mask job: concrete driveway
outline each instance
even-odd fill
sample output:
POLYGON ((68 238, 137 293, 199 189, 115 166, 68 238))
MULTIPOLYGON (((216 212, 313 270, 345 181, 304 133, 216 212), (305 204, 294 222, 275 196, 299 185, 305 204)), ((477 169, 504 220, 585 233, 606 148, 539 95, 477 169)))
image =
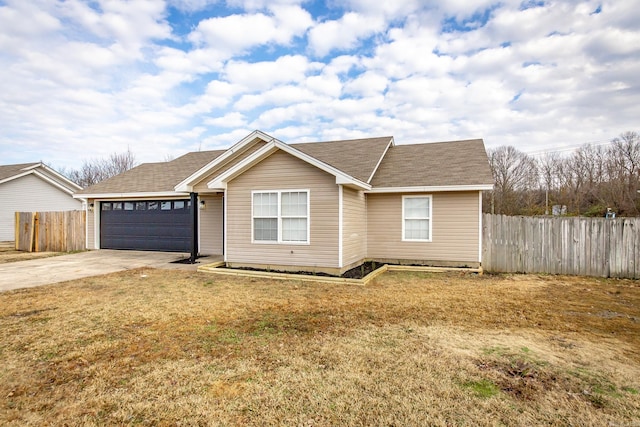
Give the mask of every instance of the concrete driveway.
POLYGON ((175 264, 171 262, 189 257, 189 254, 162 252, 106 250, 97 250, 72 254, 4 264, 0 264, 0 291, 4 291, 31 287, 94 276, 143 267, 174 269, 196 270, 198 266, 220 260, 220 257, 213 257, 199 258, 197 264, 175 264))

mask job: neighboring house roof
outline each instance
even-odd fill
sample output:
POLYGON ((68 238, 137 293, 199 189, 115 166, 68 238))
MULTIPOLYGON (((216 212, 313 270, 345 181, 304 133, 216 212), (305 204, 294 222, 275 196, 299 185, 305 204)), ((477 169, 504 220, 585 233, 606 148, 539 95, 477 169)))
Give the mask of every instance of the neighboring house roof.
POLYGON ((30 163, 6 165, 0 165, 0 184, 7 182, 29 175, 34 175, 42 179, 64 191, 70 194, 74 193, 81 189, 81 187, 61 174, 41 162, 34 163, 30 163))
POLYGON ((373 188, 405 187, 490 186, 494 183, 483 142, 481 139, 434 143, 403 145, 396 145, 391 147, 383 159, 371 182, 373 188))
POLYGON ((353 177, 365 183, 369 183, 372 176, 378 166, 386 151, 393 142, 393 136, 384 137, 336 141, 308 143, 288 144, 294 148, 340 170, 353 177))
POLYGON ((0 165, 0 182, 4 182, 7 178, 11 178, 19 175, 29 168, 37 165, 40 163, 23 163, 25 164, 0 165))
POLYGON ((208 163, 225 152, 227 150, 215 150, 211 151, 190 152, 169 162, 145 163, 131 169, 123 173, 93 185, 78 193, 87 195, 106 194, 149 193, 169 193, 174 192, 174 186, 192 173, 208 163))
POLYGON ((391 189, 413 191, 433 191, 473 189, 478 190, 492 188, 493 181, 482 139, 423 144, 395 145, 392 136, 348 140, 307 143, 287 144, 259 131, 255 131, 228 150, 205 151, 189 153, 170 162, 146 163, 77 193, 86 197, 114 197, 186 194, 195 183, 203 180, 217 169, 217 177, 210 181, 212 189, 233 178, 279 149, 287 152, 336 176, 336 183, 346 183, 370 191, 387 191, 391 189), (229 161, 260 138, 268 143, 239 162, 229 161))

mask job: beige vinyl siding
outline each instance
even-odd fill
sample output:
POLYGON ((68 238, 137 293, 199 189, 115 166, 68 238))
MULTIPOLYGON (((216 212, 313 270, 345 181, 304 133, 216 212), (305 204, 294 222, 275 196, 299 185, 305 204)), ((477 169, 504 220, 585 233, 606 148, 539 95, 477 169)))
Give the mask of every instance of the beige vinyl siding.
POLYGON ((477 263, 479 255, 479 195, 477 191, 471 192, 458 192, 432 193, 432 242, 412 242, 402 241, 402 194, 367 194, 367 226, 368 236, 367 257, 375 259, 387 259, 477 263))
POLYGON ((349 266, 355 263, 360 263, 366 256, 367 247, 366 228, 366 209, 364 192, 344 187, 343 190, 343 266, 349 266))
POLYGON ((15 212, 33 212, 82 210, 82 201, 75 199, 68 193, 34 175, 31 174, 0 184, 0 241, 13 241, 15 237, 15 212))
POLYGON ((335 177, 320 170, 282 151, 277 151, 227 184, 227 262, 233 264, 246 264, 292 266, 299 266, 311 270, 315 267, 338 268, 338 187, 335 183, 335 177), (261 190, 310 190, 309 216, 310 236, 310 244, 252 243, 252 216, 251 205, 252 191, 261 190))
POLYGON ((100 209, 99 203, 98 203, 93 199, 87 199, 87 206, 94 204, 94 212, 87 212, 86 220, 87 232, 87 240, 86 245, 87 249, 98 249, 96 242, 95 234, 96 230, 96 224, 99 223, 99 219, 96 220, 96 216, 99 215, 100 209))
POLYGON ((194 186, 194 192, 203 192, 210 191, 206 184, 228 169, 234 166, 248 156, 249 156, 263 147, 266 143, 263 139, 258 138, 253 142, 244 147, 244 150, 238 153, 225 163, 223 165, 219 165, 214 169, 204 178, 194 186))
POLYGON ((210 196, 200 196, 200 200, 205 202, 205 209, 199 209, 199 233, 200 237, 199 250, 201 255, 219 255, 223 253, 223 201, 222 194, 210 196))

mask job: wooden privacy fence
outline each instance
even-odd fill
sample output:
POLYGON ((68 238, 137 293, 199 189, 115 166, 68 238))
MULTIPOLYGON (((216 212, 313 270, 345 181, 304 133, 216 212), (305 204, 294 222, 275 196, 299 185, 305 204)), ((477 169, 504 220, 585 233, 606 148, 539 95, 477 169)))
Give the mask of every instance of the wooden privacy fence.
POLYGON ((85 249, 85 236, 86 216, 85 211, 62 211, 60 212, 16 212, 15 225, 15 246, 17 250, 36 252, 52 251, 59 252, 67 252, 85 249))
POLYGON ((510 217, 502 215, 483 214, 483 243, 482 264, 485 271, 498 272, 545 273, 626 278, 640 278, 640 218, 619 218, 615 219, 574 217, 510 217))

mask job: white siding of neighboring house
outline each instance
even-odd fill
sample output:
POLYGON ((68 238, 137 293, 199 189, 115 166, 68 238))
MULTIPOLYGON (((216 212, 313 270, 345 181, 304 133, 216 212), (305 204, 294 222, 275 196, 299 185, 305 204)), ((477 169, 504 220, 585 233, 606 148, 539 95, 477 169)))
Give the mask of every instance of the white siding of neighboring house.
POLYGON ((15 237, 15 212, 32 212, 82 210, 82 201, 73 199, 71 195, 38 177, 33 175, 27 175, 22 177, 0 184, 0 241, 13 241, 15 237))

